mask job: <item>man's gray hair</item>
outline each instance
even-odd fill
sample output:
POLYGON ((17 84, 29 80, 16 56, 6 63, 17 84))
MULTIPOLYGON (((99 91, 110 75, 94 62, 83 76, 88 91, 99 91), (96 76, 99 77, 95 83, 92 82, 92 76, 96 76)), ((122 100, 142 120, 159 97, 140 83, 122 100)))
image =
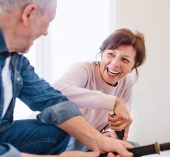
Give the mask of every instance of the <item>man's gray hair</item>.
POLYGON ((37 5, 40 10, 42 14, 49 10, 50 9, 53 3, 51 2, 55 0, 0 0, 0 14, 3 13, 9 13, 14 10, 19 9, 21 9, 25 7, 30 4, 34 4, 37 5))

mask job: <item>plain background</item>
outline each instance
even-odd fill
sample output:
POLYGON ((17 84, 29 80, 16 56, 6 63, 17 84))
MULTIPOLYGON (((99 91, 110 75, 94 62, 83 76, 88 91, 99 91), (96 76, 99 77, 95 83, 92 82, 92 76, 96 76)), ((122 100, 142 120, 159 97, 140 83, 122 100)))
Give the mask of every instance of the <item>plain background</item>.
POLYGON ((129 139, 137 141, 140 145, 149 144, 155 143, 156 141, 160 143, 165 142, 170 142, 170 126, 169 122, 170 118, 170 72, 169 68, 170 66, 170 1, 168 0, 117 0, 117 27, 120 28, 126 27, 134 30, 138 30, 144 33, 146 41, 147 59, 145 63, 139 71, 139 78, 134 87, 134 94, 132 110, 132 114, 133 122, 130 131, 129 139))

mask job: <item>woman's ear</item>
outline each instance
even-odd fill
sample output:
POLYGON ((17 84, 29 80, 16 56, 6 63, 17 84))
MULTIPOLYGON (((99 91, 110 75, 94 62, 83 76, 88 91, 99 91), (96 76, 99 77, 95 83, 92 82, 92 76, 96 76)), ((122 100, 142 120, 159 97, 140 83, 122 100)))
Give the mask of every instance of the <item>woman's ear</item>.
POLYGON ((33 21, 30 21, 35 18, 36 15, 37 17, 37 6, 34 4, 30 4, 26 6, 23 11, 22 16, 23 25, 26 26, 28 26, 29 23, 33 21))

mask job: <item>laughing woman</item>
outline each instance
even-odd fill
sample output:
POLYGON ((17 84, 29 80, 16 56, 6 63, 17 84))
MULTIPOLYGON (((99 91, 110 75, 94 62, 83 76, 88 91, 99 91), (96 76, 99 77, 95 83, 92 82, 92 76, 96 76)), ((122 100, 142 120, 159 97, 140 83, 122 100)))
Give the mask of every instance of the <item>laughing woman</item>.
MULTIPOLYGON (((108 126, 107 130, 104 130, 106 136, 116 138, 115 131, 120 131, 124 129, 124 136, 123 140, 127 140, 128 136, 129 128, 132 121, 130 114, 131 107, 132 103, 132 97, 134 81, 130 75, 133 70, 136 72, 136 77, 138 77, 138 67, 142 65, 146 58, 145 42, 143 34, 137 31, 133 32, 128 29, 118 29, 105 39, 101 45, 99 54, 101 57, 100 61, 94 61, 80 62, 75 64, 71 66, 65 71, 64 75, 59 78, 53 85, 53 87, 61 91, 65 95, 72 101, 76 103, 80 109, 84 118, 93 126, 99 131, 103 131, 103 129, 106 125, 108 126), (116 117, 112 118, 111 114, 116 114, 116 117)), ((80 148, 74 147, 75 150, 80 148)))

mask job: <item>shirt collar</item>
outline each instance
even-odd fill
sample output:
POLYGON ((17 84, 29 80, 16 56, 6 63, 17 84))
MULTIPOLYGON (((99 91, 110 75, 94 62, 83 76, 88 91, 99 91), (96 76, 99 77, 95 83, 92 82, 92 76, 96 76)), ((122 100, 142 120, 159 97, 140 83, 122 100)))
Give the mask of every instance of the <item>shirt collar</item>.
POLYGON ((5 52, 3 51, 8 51, 4 38, 1 28, 0 30, 0 53, 5 52))

